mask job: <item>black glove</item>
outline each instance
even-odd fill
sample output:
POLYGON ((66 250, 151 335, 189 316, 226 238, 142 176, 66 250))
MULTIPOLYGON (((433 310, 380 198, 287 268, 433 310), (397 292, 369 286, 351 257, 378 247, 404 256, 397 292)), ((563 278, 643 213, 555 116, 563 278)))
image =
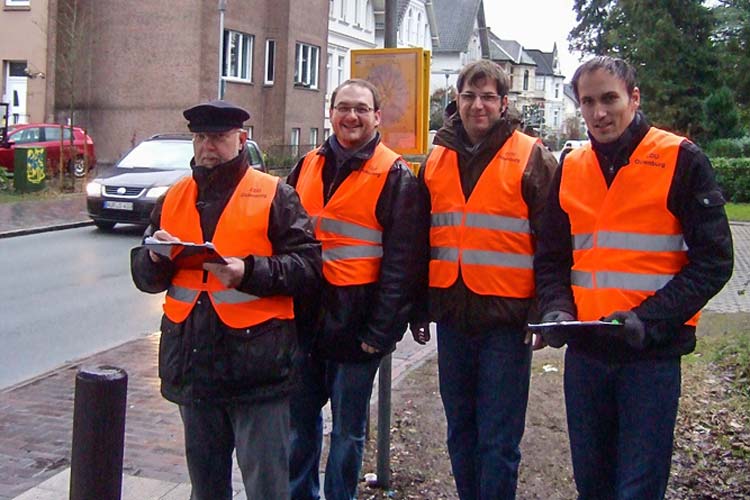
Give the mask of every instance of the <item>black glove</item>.
POLYGON ((646 339, 645 328, 644 324, 632 310, 626 311, 617 311, 604 318, 603 321, 618 321, 624 325, 620 328, 607 328, 601 329, 604 333, 609 334, 621 339, 634 349, 640 350, 644 348, 646 339))
MULTIPOLYGON (((556 348, 562 347, 568 341, 568 333, 565 328, 548 327, 542 330, 542 336, 545 343, 551 347, 556 348)), ((572 314, 564 311, 557 310, 553 311, 550 311, 544 314, 541 320, 542 323, 555 322, 571 321, 575 319, 572 314)))

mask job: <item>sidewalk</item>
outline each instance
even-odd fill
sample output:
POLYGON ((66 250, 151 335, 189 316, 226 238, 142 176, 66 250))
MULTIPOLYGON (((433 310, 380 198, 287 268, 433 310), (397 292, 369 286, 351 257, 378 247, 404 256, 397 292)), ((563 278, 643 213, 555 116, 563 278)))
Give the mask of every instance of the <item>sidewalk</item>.
MULTIPOLYGON (((114 365, 125 369, 129 375, 124 461, 123 500, 161 499, 166 500, 186 499, 190 494, 184 457, 181 422, 176 406, 160 397, 157 367, 158 337, 156 333, 129 342, 109 350, 72 363, 0 392, 0 500, 59 500, 68 498, 70 454, 74 385, 77 370, 82 366, 114 365)), ((0 238, 89 224, 85 211, 85 200, 81 195, 54 201, 39 201, 0 205, 0 238)), ((734 275, 722 292, 709 302, 706 309, 718 312, 750 312, 750 294, 747 290, 750 277, 750 224, 732 223, 732 229, 736 251, 734 275)), ((435 341, 421 347, 412 341, 408 333, 393 356, 392 375, 394 386, 411 370, 423 363, 435 352, 435 341)), ((242 499, 240 477, 235 474, 235 490, 242 499)))
MULTIPOLYGON (((190 487, 185 463, 182 425, 176 406, 160 396, 157 362, 159 335, 154 333, 92 356, 68 364, 0 392, 0 500, 60 500, 68 498, 74 391, 76 373, 80 367, 108 365, 120 367, 128 373, 128 389, 123 474, 123 500, 142 500, 146 499, 181 500, 189 497, 190 487)), ((79 195, 56 200, 0 204, 0 238, 91 224, 85 212, 85 196, 79 195)), ((411 370, 427 360, 435 351, 435 341, 423 347, 415 343, 408 333, 392 356, 392 379, 394 386, 411 370)), ((235 490, 237 498, 244 498, 238 471, 234 470, 235 490)), ((377 376, 372 398, 377 398, 377 376)), ((331 426, 326 422, 327 433, 331 426)))

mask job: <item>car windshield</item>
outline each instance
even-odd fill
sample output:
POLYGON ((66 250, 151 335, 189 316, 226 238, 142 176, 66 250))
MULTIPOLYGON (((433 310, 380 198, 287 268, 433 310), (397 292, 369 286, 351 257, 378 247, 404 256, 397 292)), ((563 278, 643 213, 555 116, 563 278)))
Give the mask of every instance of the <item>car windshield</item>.
POLYGON ((164 140, 160 141, 146 141, 141 143, 127 154, 119 163, 117 167, 124 168, 148 168, 164 170, 169 170, 190 169, 190 161, 193 156, 193 146, 191 141, 185 140, 181 140, 167 141, 164 140))

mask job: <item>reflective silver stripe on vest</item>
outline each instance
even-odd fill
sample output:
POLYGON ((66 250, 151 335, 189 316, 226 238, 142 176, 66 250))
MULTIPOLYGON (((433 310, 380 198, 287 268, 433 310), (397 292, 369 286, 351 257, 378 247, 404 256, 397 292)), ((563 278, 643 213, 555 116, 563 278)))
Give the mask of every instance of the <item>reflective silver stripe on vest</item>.
POLYGON ((521 233, 530 233, 530 228, 529 221, 525 219, 503 216, 474 213, 468 213, 466 219, 466 226, 468 227, 507 231, 521 233))
POLYGON ((171 298, 180 302, 192 303, 196 298, 199 292, 193 289, 173 285, 168 288, 167 295, 171 298))
POLYGON ((444 212, 442 213, 433 213, 431 216, 431 227, 456 226, 460 226, 462 222, 463 218, 463 212, 444 212))
POLYGON ((324 262, 358 258, 380 258, 383 254, 382 246, 342 246, 336 248, 324 250, 323 249, 322 256, 324 262))
POLYGON ((431 260, 439 260, 446 261, 457 262, 459 253, 458 249, 454 247, 431 247, 431 260))
POLYGON ((508 267, 512 268, 529 269, 533 269, 533 256, 482 250, 468 250, 464 249, 460 259, 465 264, 469 264, 508 267))
POLYGON ((257 300, 259 300, 259 297, 239 291, 235 289, 229 289, 221 291, 211 292, 211 296, 216 304, 238 304, 250 302, 257 300))
POLYGON ((657 235, 627 232, 622 232, 600 231, 597 236, 597 246, 603 248, 642 251, 664 252, 673 251, 685 251, 687 248, 682 234, 674 235, 657 235))
POLYGON ((594 238, 592 233, 586 233, 582 234, 573 235, 572 240, 573 246, 573 250, 580 250, 593 248, 593 242, 594 238))
MULTIPOLYGON (((600 289, 607 288, 611 288, 624 290, 645 291, 650 291, 654 292, 662 288, 674 277, 673 275, 653 274, 644 274, 608 271, 606 272, 596 272, 596 288, 600 289)), ((593 273, 581 271, 571 271, 571 284, 587 288, 594 288, 593 281, 593 273)))
POLYGON ((362 226, 358 224, 325 218, 321 218, 320 229, 326 231, 332 232, 340 235, 378 244, 382 244, 382 232, 378 230, 362 226))
POLYGON ((575 270, 571 270, 571 284, 574 285, 586 288, 593 288, 593 273, 575 270))

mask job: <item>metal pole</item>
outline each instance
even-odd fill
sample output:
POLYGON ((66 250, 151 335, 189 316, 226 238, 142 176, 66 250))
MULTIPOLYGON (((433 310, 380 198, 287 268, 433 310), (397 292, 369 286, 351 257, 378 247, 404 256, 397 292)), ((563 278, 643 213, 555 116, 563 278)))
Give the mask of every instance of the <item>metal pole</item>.
POLYGON ((105 499, 110 500, 121 500, 127 385, 127 373, 119 368, 108 366, 100 366, 96 368, 80 369, 76 376, 71 457, 70 487, 69 500, 105 499))
POLYGON ((390 428, 391 406, 391 378, 392 370, 391 355, 389 354, 382 359, 379 369, 378 423, 377 446, 377 472, 378 486, 388 490, 390 483, 390 428))
POLYGON ((446 70, 445 75, 446 82, 445 86, 444 105, 444 109, 448 109, 447 108, 449 101, 448 94, 449 78, 449 74, 446 70))
MULTIPOLYGON (((378 427, 377 460, 377 485, 384 489, 388 489, 390 485, 390 428, 391 406, 391 354, 382 358, 379 369, 378 400, 378 427)), ((397 48, 397 0, 385 0, 385 21, 384 48, 397 48)))
POLYGON ((222 77, 223 67, 224 41, 224 18, 226 7, 226 0, 218 0, 219 20, 219 51, 218 64, 219 68, 218 75, 218 99, 223 99, 224 95, 224 81, 222 77))

